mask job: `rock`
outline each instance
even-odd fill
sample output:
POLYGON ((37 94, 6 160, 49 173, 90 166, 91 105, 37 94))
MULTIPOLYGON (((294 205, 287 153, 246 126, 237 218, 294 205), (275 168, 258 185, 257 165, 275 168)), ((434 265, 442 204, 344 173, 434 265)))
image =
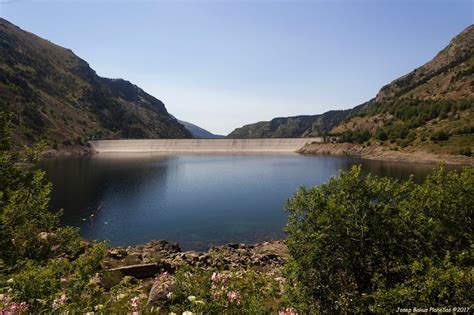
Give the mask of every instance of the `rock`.
POLYGON ((127 250, 120 248, 113 248, 108 252, 108 256, 115 259, 122 259, 128 255, 128 254, 127 250))
POLYGON ((115 268, 109 269, 110 272, 118 271, 125 276, 131 276, 140 279, 148 278, 152 277, 158 273, 164 271, 172 271, 172 266, 165 262, 161 262, 159 263, 142 264, 136 265, 132 265, 115 268))
POLYGON ((165 270, 171 271, 184 264, 206 269, 218 267, 223 269, 238 268, 256 268, 260 270, 263 267, 270 270, 276 266, 282 265, 288 256, 287 248, 283 241, 274 241, 251 245, 231 243, 221 246, 213 246, 205 253, 193 251, 188 251, 182 252, 177 244, 168 242, 163 240, 156 240, 143 245, 130 246, 125 249, 120 247, 109 250, 107 257, 103 260, 102 264, 106 269, 113 270, 119 270, 124 274, 128 274, 138 278, 144 278, 151 277, 158 272, 165 270))

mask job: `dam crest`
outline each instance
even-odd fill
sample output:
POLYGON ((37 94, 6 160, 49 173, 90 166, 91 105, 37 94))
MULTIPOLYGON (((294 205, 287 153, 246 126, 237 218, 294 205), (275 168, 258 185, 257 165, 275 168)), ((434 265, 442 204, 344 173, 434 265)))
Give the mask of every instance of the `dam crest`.
POLYGON ((313 138, 276 138, 254 139, 146 139, 112 140, 93 140, 88 142, 96 153, 110 153, 115 152, 119 153, 136 152, 207 152, 211 153, 216 152, 237 152, 296 152, 307 144, 315 142, 320 143, 324 142, 324 137, 317 137, 313 138))

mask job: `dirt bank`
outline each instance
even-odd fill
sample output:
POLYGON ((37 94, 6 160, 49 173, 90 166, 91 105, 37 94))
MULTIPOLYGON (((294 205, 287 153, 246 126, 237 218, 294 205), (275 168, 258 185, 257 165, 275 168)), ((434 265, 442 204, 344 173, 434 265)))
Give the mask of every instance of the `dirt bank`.
POLYGON ((297 152, 304 154, 325 155, 349 155, 371 160, 392 161, 397 162, 420 163, 436 163, 445 162, 446 164, 469 165, 474 165, 474 158, 460 155, 438 154, 416 150, 406 149, 398 151, 392 150, 382 146, 374 144, 369 146, 365 146, 351 143, 312 143, 306 145, 297 152))

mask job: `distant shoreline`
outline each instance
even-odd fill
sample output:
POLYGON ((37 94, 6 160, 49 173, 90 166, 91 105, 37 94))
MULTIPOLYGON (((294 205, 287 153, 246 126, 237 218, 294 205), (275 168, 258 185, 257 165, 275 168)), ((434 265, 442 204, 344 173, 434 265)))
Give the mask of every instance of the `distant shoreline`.
MULTIPOLYGON (((412 163, 423 164, 437 164, 443 162, 450 165, 474 165, 474 158, 462 155, 440 154, 433 153, 420 150, 391 150, 380 145, 374 144, 367 146, 350 143, 310 143, 293 152, 306 155, 318 155, 351 156, 369 160, 412 163)), ((92 155, 96 153, 92 147, 84 145, 73 145, 67 146, 60 149, 51 149, 47 150, 42 153, 42 158, 52 158, 75 157, 92 155)))

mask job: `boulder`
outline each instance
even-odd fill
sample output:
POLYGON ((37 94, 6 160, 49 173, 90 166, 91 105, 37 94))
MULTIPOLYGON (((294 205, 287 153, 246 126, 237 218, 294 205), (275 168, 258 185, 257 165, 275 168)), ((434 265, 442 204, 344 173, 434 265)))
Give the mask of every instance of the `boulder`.
POLYGON ((163 271, 172 271, 171 265, 163 261, 159 263, 142 264, 125 266, 109 269, 110 272, 118 271, 124 276, 131 276, 138 279, 150 278, 159 273, 163 271))

